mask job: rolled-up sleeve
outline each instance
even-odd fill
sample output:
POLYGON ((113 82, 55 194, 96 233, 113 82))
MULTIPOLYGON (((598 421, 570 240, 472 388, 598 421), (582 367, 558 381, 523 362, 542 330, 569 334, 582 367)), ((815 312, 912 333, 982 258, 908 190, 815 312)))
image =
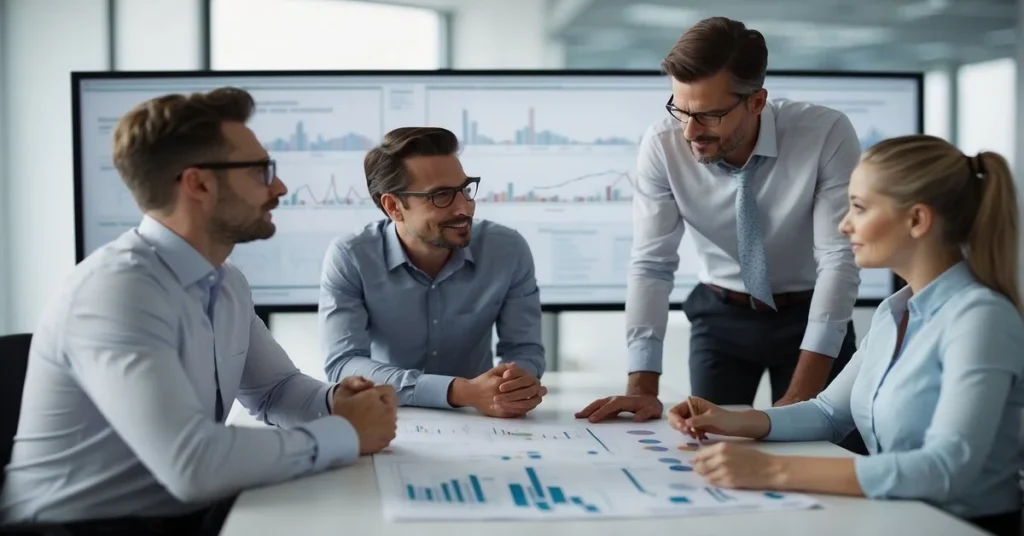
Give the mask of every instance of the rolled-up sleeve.
POLYGON ((663 346, 668 317, 669 299, 680 260, 678 252, 685 229, 684 222, 669 183, 663 152, 654 129, 649 129, 641 142, 637 165, 637 174, 632 205, 633 217, 633 242, 627 280, 626 317, 626 332, 629 372, 647 371, 660 373, 662 369, 663 346))

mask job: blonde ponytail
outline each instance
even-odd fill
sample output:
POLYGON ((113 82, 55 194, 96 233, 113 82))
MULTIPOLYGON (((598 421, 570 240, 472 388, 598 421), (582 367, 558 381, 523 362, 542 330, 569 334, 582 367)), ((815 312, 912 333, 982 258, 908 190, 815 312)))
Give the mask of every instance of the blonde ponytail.
POLYGON ((968 244, 968 262, 976 277, 986 285, 1008 297, 1018 309, 1022 310, 1018 281, 1018 213, 1017 194, 1007 161, 997 153, 983 151, 975 160, 979 165, 975 165, 976 180, 982 181, 983 191, 977 213, 971 229, 968 244))
POLYGON ((984 152, 974 157, 967 156, 949 142, 937 137, 926 135, 909 135, 884 140, 866 150, 861 159, 877 172, 876 186, 879 191, 893 199, 898 208, 906 209, 917 203, 924 203, 933 208, 943 221, 943 240, 952 247, 959 248, 965 253, 969 266, 977 279, 990 288, 1005 295, 1019 311, 1023 311, 1018 285, 1018 215, 1017 196, 1008 162, 997 153, 984 152))

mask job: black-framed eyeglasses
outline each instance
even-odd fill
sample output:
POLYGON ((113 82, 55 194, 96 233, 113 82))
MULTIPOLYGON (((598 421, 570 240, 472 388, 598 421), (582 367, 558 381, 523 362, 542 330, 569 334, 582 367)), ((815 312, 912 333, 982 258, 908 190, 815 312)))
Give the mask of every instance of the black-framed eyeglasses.
MULTIPOLYGON (((194 164, 188 167, 202 169, 217 170, 253 168, 261 169, 262 173, 261 179, 266 186, 270 186, 277 175, 276 170, 276 160, 272 159, 264 159, 264 160, 230 162, 211 162, 194 164)), ((182 173, 176 178, 180 180, 182 173)))
POLYGON ((686 112, 674 106, 674 96, 670 96, 665 106, 670 115, 678 121, 684 124, 688 123, 690 118, 695 119, 700 125, 711 127, 719 126, 724 118, 742 103, 745 102, 749 95, 739 94, 735 94, 740 98, 737 102, 725 110, 710 112, 703 112, 692 114, 686 112))
POLYGON ((464 197, 467 201, 472 201, 477 193, 480 179, 480 177, 469 177, 460 187, 454 187, 440 188, 425 192, 410 192, 406 191, 398 192, 394 194, 401 197, 414 197, 427 198, 436 208, 446 208, 453 203, 457 193, 461 192, 464 197))

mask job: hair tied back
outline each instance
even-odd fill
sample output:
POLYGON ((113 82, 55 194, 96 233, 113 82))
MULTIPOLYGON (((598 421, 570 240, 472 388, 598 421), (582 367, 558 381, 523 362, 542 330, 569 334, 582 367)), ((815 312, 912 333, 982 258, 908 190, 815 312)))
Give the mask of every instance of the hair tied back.
POLYGON ((971 175, 979 180, 983 180, 986 176, 986 172, 981 154, 980 153, 973 157, 965 155, 971 175))

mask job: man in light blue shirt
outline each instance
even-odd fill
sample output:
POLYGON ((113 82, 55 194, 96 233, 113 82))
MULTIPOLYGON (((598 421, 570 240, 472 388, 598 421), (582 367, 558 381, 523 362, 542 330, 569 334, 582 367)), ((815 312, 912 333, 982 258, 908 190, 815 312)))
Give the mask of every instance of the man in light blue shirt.
POLYGON ((449 130, 425 128, 401 128, 387 134, 382 144, 369 152, 364 161, 369 193, 388 218, 331 243, 323 265, 319 310, 321 340, 327 376, 334 381, 356 374, 396 388, 399 404, 435 408, 472 407, 489 416, 508 417, 523 415, 538 405, 546 391, 539 381, 545 367, 541 333, 541 309, 532 256, 528 244, 518 232, 489 221, 474 221, 474 198, 480 179, 466 175, 457 156, 458 140, 449 130), (495 367, 491 331, 497 326, 497 354, 502 362, 495 367))
POLYGON ((236 243, 270 238, 275 230, 270 213, 286 190, 266 152, 245 124, 255 109, 252 98, 244 91, 226 88, 205 94, 164 96, 142 104, 121 119, 114 136, 114 163, 145 215, 140 225, 95 252, 77 266, 42 318, 33 337, 19 426, 0 501, 0 519, 6 523, 49 522, 104 534, 217 533, 226 512, 217 510, 218 520, 206 517, 207 505, 247 488, 279 482, 351 462, 361 454, 382 450, 395 435, 394 391, 354 377, 337 388, 300 373, 255 314, 250 289, 243 274, 225 261, 236 243), (244 428, 223 425, 227 410, 234 398, 271 428, 244 428))

